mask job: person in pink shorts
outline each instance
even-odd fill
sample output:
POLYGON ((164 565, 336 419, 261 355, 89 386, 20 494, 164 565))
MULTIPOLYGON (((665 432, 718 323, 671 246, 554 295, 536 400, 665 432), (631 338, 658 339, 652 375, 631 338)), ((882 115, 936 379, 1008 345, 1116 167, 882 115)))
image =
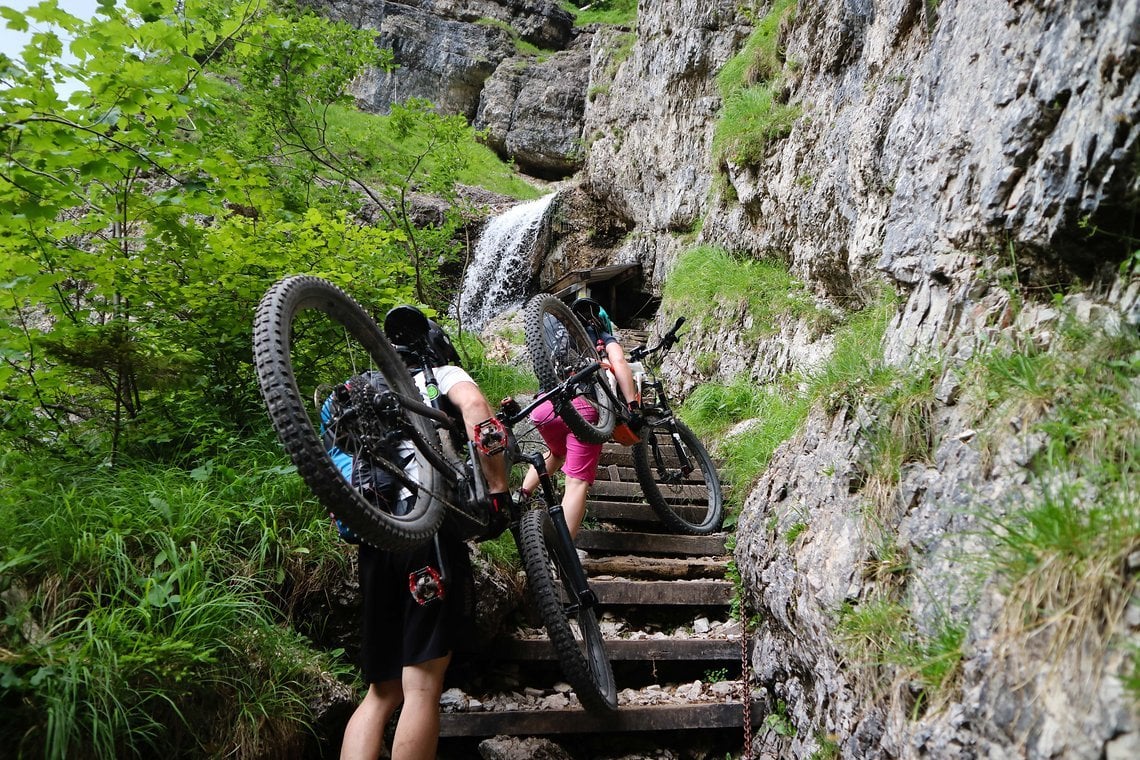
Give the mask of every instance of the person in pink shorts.
MULTIPOLYGON (((530 417, 549 449, 544 457, 547 472, 554 473, 559 467, 565 475, 565 490, 562 503, 564 513, 572 538, 576 535, 583 518, 589 489, 594 482, 602 445, 582 442, 569 429, 561 417, 556 415, 551 403, 546 400, 532 411, 530 417)), ((520 491, 520 497, 525 501, 539 484, 539 475, 532 466, 528 471, 520 491)), ((581 397, 577 397, 571 402, 587 421, 595 422, 599 416, 597 410, 581 397)))

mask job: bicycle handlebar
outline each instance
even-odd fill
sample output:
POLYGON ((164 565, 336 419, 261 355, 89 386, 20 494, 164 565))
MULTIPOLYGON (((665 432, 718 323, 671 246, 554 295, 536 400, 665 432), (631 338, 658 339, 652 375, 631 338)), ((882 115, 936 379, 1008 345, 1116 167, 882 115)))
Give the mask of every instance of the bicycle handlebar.
POLYGON ((658 344, 654 348, 649 348, 647 344, 637 347, 630 352, 630 356, 632 360, 637 361, 650 355, 658 351, 667 351, 679 341, 678 330, 685 323, 686 319, 683 315, 677 318, 672 328, 663 336, 658 344))

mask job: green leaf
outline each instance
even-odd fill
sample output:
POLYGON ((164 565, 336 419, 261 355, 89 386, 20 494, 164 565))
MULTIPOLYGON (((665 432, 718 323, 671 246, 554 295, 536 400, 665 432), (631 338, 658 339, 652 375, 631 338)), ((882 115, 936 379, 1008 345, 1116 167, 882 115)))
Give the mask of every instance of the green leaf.
POLYGON ((0 14, 6 21, 6 26, 14 31, 23 32, 27 31, 29 27, 26 16, 21 12, 13 8, 5 6, 0 6, 0 14))

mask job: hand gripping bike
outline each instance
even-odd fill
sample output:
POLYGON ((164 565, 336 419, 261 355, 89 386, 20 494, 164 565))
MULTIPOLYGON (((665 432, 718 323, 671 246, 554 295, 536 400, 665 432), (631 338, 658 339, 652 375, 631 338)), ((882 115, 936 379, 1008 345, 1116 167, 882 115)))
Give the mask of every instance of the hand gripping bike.
MULTIPOLYGON (((468 435, 461 417, 439 395, 427 348, 409 334, 401 356, 368 313, 337 286, 313 276, 293 276, 275 283, 261 300, 255 317, 254 354, 259 386, 275 431, 303 479, 324 507, 365 542, 385 550, 402 551, 430 541, 445 521, 465 538, 487 538, 503 528, 494 526, 480 456, 505 456, 508 466, 525 462, 537 467, 547 508, 523 511, 512 506, 511 525, 528 578, 528 586, 567 679, 586 708, 605 712, 616 708, 616 688, 596 615, 597 598, 589 587, 541 454, 524 452, 513 430, 544 399, 568 417, 573 397, 604 398, 596 354, 573 359, 569 350, 559 354, 558 372, 567 372, 529 405, 505 401, 498 413, 468 435), (371 487, 375 478, 344 475, 343 457, 383 470, 395 483, 396 499, 371 487), (332 414, 329 399, 338 399, 332 414), (420 374, 421 390, 412 373, 420 374)), ((590 425, 596 435, 609 434, 604 419, 590 425)))

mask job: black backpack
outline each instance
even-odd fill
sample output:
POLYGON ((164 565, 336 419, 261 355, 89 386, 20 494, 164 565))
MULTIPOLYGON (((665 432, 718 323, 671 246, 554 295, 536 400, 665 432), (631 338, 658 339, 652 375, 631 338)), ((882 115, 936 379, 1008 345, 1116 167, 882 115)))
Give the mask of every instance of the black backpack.
POLYGON ((409 361, 412 354, 421 354, 429 360, 433 367, 449 365, 461 366, 461 359, 450 338, 438 323, 428 318, 417 308, 405 305, 397 307, 389 311, 384 320, 384 331, 386 335, 411 369, 415 370, 414 361, 409 361))

